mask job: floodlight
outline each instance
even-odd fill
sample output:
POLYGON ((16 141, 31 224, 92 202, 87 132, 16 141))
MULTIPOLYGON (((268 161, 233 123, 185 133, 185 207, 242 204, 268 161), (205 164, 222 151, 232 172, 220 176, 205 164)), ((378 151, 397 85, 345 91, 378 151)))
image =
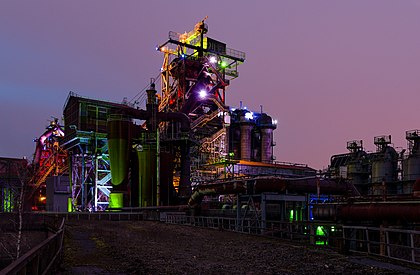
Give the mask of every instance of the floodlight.
POLYGON ((253 119, 253 113, 252 112, 249 112, 245 113, 245 118, 249 120, 252 119, 253 119))
POLYGON ((209 62, 213 64, 217 62, 217 58, 215 56, 211 56, 209 59, 209 62))
POLYGON ((203 99, 207 97, 207 91, 205 90, 200 90, 199 95, 200 98, 203 99))

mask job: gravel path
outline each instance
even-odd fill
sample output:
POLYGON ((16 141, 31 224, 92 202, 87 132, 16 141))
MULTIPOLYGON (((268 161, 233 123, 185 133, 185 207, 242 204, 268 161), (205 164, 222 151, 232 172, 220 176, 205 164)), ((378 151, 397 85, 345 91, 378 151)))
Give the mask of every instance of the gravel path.
POLYGON ((393 265, 386 265, 374 260, 366 261, 339 254, 325 248, 312 246, 275 239, 247 235, 230 232, 150 222, 80 221, 68 223, 66 231, 64 260, 60 274, 249 274, 404 274, 418 272, 410 269, 393 265))

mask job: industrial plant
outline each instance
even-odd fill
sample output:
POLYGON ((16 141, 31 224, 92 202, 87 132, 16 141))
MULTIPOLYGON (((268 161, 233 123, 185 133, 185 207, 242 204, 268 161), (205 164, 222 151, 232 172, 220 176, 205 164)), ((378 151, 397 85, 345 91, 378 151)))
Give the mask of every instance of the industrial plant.
MULTIPOLYGON (((203 19, 188 33, 169 32, 168 40, 155 48, 164 57, 159 78, 151 80, 146 89, 135 96, 132 101, 114 102, 91 98, 70 92, 64 104, 63 113, 64 123, 56 118, 36 140, 33 160, 0 158, 0 212, 15 212, 20 192, 24 193, 24 210, 37 212, 74 213, 157 211, 160 216, 166 211, 177 212, 189 217, 227 217, 236 219, 235 229, 244 230, 245 220, 250 234, 254 229, 261 233, 282 228, 284 222, 296 224, 297 232, 286 234, 306 234, 325 239, 339 235, 362 238, 357 228, 337 230, 337 225, 378 227, 391 226, 406 230, 416 230, 420 221, 420 130, 406 131, 407 150, 396 150, 389 135, 373 137, 377 152, 365 152, 362 139, 347 142, 348 152, 332 156, 329 167, 323 171, 318 171, 306 165, 276 161, 273 151, 277 120, 262 110, 249 110, 243 106, 227 106, 228 88, 239 75, 239 67, 246 59, 245 53, 228 47, 225 43, 207 36, 208 26, 203 19), (323 224, 313 227, 306 225, 317 221, 323 224)), ((380 232, 366 236, 379 241, 384 235, 380 232)), ((392 253, 378 244, 378 254, 392 253)), ((413 244, 420 240, 419 234, 414 239, 402 241, 413 244)), ((356 249, 355 242, 349 246, 356 249)))
MULTIPOLYGON (((276 162, 273 153, 274 141, 273 134, 278 122, 268 114, 249 110, 242 106, 233 108, 226 105, 226 91, 231 82, 239 76, 238 66, 245 61, 245 53, 227 47, 224 43, 206 36, 208 28, 203 19, 188 33, 169 32, 168 40, 155 49, 164 55, 160 79, 153 79, 145 92, 139 94, 130 102, 119 103, 89 98, 70 92, 63 109, 64 125, 59 125, 57 118, 36 141, 36 151, 30 167, 27 198, 31 203, 32 210, 61 211, 102 211, 127 207, 143 207, 187 204, 195 190, 223 181, 261 176, 273 176, 285 178, 315 177, 315 170, 305 165, 276 162), (146 109, 139 109, 139 102, 146 102, 146 109), (156 83, 160 81, 161 91, 156 90, 156 83)), ((13 188, 3 185, 3 212, 11 211, 13 207, 10 198, 13 188)), ((14 172, 5 170, 9 175, 14 172)))

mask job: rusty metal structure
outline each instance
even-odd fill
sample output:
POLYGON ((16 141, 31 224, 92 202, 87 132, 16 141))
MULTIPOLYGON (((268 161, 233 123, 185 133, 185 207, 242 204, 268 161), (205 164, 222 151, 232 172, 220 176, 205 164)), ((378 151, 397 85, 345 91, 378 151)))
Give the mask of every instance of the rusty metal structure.
POLYGON ((341 154, 332 156, 330 165, 326 173, 331 178, 341 178, 347 180, 356 186, 361 195, 381 195, 384 191, 389 195, 400 195, 412 193, 414 181, 420 177, 417 146, 419 146, 418 130, 406 131, 406 138, 408 142, 408 152, 404 149, 399 152, 393 147, 391 136, 389 135, 378 136, 374 137, 374 143, 376 147, 376 152, 366 152, 363 148, 363 141, 359 140, 347 142, 347 148, 350 152, 345 154, 341 154))
MULTIPOLYGON (((70 92, 64 107, 64 129, 55 121, 37 141, 37 149, 34 159, 36 170, 30 182, 34 189, 45 186, 46 177, 63 175, 67 167, 69 178, 68 194, 61 188, 56 195, 61 204, 67 195, 70 202, 67 211, 101 211, 116 209, 157 206, 184 205, 188 203, 195 208, 202 203, 230 207, 243 207, 247 205, 264 212, 261 206, 280 210, 283 220, 292 212, 302 219, 312 219, 312 209, 315 204, 344 203, 350 198, 368 197, 385 198, 394 195, 411 194, 418 171, 420 139, 418 130, 406 132, 409 152, 398 152, 392 147, 391 136, 375 136, 376 153, 365 152, 361 139, 347 142, 348 153, 332 156, 330 168, 323 175, 306 165, 276 161, 273 151, 277 120, 261 110, 257 113, 241 105, 237 108, 226 105, 227 89, 233 80, 239 76, 238 68, 245 60, 245 53, 228 48, 225 43, 209 37, 206 18, 194 26, 193 30, 183 33, 169 32, 168 39, 155 49, 164 55, 160 76, 160 90, 153 79, 146 91, 142 91, 129 102, 125 100, 120 103, 87 98, 70 92), (144 100, 146 104, 141 109, 138 103, 144 100)), ((56 178, 51 181, 51 186, 65 185, 67 180, 56 178)))
POLYGON ((46 187, 47 179, 54 176, 66 176, 68 168, 67 157, 67 152, 59 146, 59 141, 64 135, 62 126, 58 124, 58 119, 53 119, 49 124, 43 134, 34 140, 36 147, 32 162, 29 163, 26 159, 22 159, 2 158, 1 165, 1 197, 2 207, 0 212, 11 212, 15 208, 16 202, 17 190, 21 190, 23 182, 24 194, 24 206, 25 210, 33 210, 37 211, 46 209, 46 187))
POLYGON ((418 161, 419 130, 406 131, 406 138, 408 142, 408 152, 404 149, 398 152, 392 146, 391 136, 387 135, 374 137, 376 152, 368 153, 363 150, 362 141, 347 142, 350 153, 331 156, 331 163, 326 174, 332 179, 342 179, 351 183, 357 188, 358 196, 350 200, 314 206, 314 216, 318 219, 337 220, 350 223, 366 223, 376 225, 388 224, 413 225, 420 223, 419 215, 420 205, 418 200, 420 187, 420 174, 418 173, 420 165, 418 161))
POLYGON ((71 193, 71 209, 77 211, 100 211, 111 208, 157 206, 187 203, 195 187, 219 180, 266 175, 274 175, 295 178, 315 175, 315 170, 305 165, 275 162, 273 151, 274 141, 273 132, 277 127, 277 121, 264 112, 253 112, 241 106, 237 110, 226 105, 226 90, 232 80, 239 76, 238 66, 245 61, 245 53, 228 48, 226 44, 207 36, 208 27, 204 19, 196 24, 192 31, 183 33, 169 32, 168 40, 156 48, 164 55, 160 78, 161 88, 157 93, 153 80, 146 92, 136 95, 132 101, 120 103, 91 99, 70 93, 64 107, 65 136, 60 142, 60 147, 68 153, 71 193), (145 108, 140 109, 137 102, 146 101, 145 108))
MULTIPOLYGON (((158 111, 173 112, 181 112, 187 115, 191 122, 191 134, 197 145, 191 147, 191 168, 193 172, 192 179, 193 183, 200 179, 207 178, 215 171, 208 172, 201 168, 206 164, 220 162, 228 158, 228 129, 230 122, 229 108, 226 104, 226 89, 234 78, 238 77, 238 66, 245 61, 245 53, 228 48, 225 43, 218 41, 207 36, 208 28, 205 19, 197 23, 192 31, 183 33, 169 32, 168 40, 156 48, 165 55, 161 71, 161 90, 158 111)), ((169 126, 160 125, 161 129, 169 126)))
POLYGON ((31 177, 28 184, 29 189, 26 195, 32 202, 32 210, 45 210, 46 202, 46 184, 47 178, 54 176, 60 176, 67 175, 68 168, 67 157, 67 152, 59 146, 59 141, 64 137, 63 127, 58 123, 58 119, 54 119, 46 128, 46 131, 38 138, 33 141, 36 142, 36 148, 31 166, 31 172, 30 170, 31 177))

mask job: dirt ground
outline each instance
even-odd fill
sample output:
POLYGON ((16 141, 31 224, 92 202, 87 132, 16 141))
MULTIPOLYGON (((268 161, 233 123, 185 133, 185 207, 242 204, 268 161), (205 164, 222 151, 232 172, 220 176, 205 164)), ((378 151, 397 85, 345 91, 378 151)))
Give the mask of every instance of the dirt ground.
POLYGON ((147 221, 132 222, 126 221, 119 222, 111 221, 83 221, 75 222, 71 221, 66 225, 65 248, 64 257, 59 274, 408 274, 415 274, 419 271, 371 260, 342 255, 322 247, 315 247, 299 243, 294 243, 283 240, 241 234, 237 233, 147 221))

